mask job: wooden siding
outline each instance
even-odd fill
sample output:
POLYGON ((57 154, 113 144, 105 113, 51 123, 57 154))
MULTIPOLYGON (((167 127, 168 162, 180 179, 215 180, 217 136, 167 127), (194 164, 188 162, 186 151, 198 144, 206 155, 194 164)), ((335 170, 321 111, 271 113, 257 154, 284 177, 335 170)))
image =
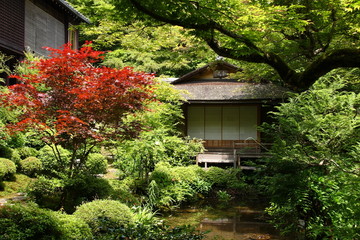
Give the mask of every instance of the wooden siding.
POLYGON ((2 50, 7 52, 22 53, 24 49, 24 14, 25 10, 24 5, 24 0, 0 0, 0 46, 2 50))
POLYGON ((47 47, 58 48, 64 44, 66 37, 65 29, 65 24, 36 5, 28 0, 26 0, 25 5, 26 14, 25 15, 25 47, 36 53, 43 55, 47 55, 50 53, 42 47, 47 47))

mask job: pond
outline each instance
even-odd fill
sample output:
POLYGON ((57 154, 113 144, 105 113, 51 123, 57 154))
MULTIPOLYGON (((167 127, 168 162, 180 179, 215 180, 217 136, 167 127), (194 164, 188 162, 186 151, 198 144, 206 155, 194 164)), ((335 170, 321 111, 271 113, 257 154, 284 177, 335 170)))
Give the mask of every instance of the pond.
POLYGON ((226 205, 222 204, 215 206, 208 205, 199 207, 200 205, 183 207, 174 212, 164 217, 165 223, 171 226, 186 225, 190 224, 197 227, 198 230, 203 231, 210 231, 205 239, 218 240, 253 240, 257 239, 261 240, 274 239, 283 239, 271 224, 267 223, 267 218, 265 213, 263 204, 254 202, 252 203, 240 203, 235 201, 226 205))

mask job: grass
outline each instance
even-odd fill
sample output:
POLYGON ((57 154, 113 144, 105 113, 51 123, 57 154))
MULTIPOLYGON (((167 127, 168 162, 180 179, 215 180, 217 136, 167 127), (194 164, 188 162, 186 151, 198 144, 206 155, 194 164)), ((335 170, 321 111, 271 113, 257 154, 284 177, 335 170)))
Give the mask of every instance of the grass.
POLYGON ((27 187, 34 179, 22 174, 15 174, 13 178, 13 179, 0 182, 0 197, 8 197, 13 195, 19 192, 24 192, 27 187))

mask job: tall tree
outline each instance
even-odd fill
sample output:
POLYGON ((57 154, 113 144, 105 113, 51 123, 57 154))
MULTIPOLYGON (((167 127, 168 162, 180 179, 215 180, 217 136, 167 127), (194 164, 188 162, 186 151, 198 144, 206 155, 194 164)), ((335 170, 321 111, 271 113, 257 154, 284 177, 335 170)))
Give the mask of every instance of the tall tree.
POLYGON ((214 1, 202 0, 168 0, 164 1, 146 0, 112 0, 120 17, 133 21, 140 20, 148 24, 152 24, 156 21, 184 27, 191 30, 192 34, 205 42, 219 55, 233 59, 249 62, 266 64, 274 69, 285 85, 296 91, 302 91, 309 88, 317 79, 334 69, 342 67, 360 67, 359 30, 360 17, 359 13, 360 3, 355 0, 321 0, 317 1, 301 0, 262 1, 256 0, 218 0, 214 1))

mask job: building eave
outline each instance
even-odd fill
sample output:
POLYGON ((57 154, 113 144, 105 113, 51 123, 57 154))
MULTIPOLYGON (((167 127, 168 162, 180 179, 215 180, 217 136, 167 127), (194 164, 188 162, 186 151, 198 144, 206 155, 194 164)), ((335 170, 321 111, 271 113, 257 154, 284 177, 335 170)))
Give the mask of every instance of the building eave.
POLYGON ((81 21, 90 24, 91 22, 91 21, 81 13, 78 11, 72 6, 67 2, 64 0, 51 0, 54 2, 58 4, 65 9, 69 11, 77 18, 81 21))

